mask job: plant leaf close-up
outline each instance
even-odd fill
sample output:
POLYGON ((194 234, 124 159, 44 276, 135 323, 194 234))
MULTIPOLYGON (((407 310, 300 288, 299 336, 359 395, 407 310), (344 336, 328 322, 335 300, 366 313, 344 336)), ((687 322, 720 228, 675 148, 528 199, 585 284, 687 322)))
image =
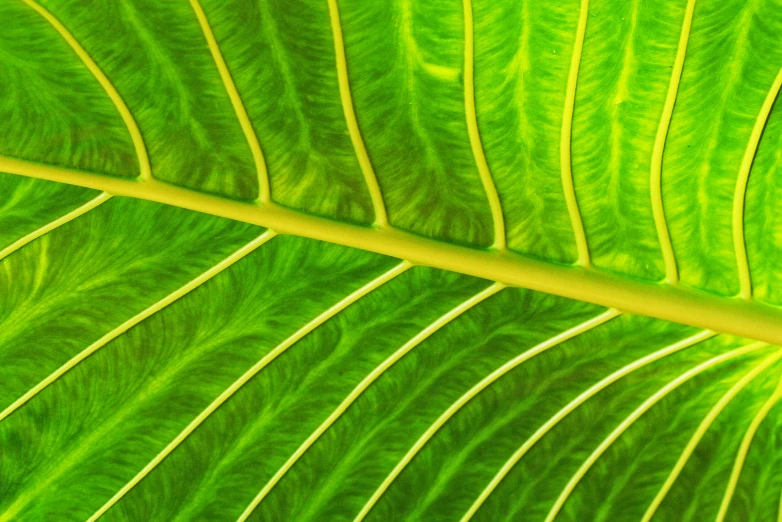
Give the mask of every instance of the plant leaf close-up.
POLYGON ((772 0, 0 0, 0 522, 21 521, 612 521, 782 521, 782 112, 782 1, 772 0))

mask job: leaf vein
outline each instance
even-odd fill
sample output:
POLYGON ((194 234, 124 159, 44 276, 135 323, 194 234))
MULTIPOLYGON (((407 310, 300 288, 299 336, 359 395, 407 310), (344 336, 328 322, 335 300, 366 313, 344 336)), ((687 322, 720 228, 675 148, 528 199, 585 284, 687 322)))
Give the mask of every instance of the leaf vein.
POLYGON ((270 202, 270 186, 266 164, 263 153, 241 97, 235 85, 230 72, 226 64, 205 13, 198 0, 189 0, 195 13, 225 88, 250 148, 255 164, 258 178, 259 190, 259 202, 264 203, 270 202))
POLYGON ((328 0, 328 5, 335 51, 335 56, 340 97, 349 134, 371 198, 375 215, 375 226, 383 228, 388 226, 388 219, 382 194, 365 145, 363 140, 354 109, 347 66, 344 42, 337 0, 328 0))
POLYGON ((151 167, 147 151, 139 128, 131 112, 114 86, 97 64, 68 30, 52 13, 33 0, 22 0, 29 6, 37 12, 52 25, 78 56, 103 88, 115 106, 127 128, 134 146, 140 169, 139 179, 145 181, 151 178, 151 167))
POLYGON ((545 341, 527 350, 504 364, 480 381, 447 408, 438 418, 419 438, 375 491, 354 520, 354 522, 361 522, 366 516, 395 479, 412 460, 418 452, 436 433, 445 423, 473 398, 505 374, 531 358, 574 337, 599 326, 620 315, 622 313, 614 309, 610 310, 552 337, 545 341))
POLYGON ((688 442, 660 490, 647 509, 641 522, 649 522, 671 488, 702 438, 719 415, 735 397, 742 390, 759 375, 782 357, 782 350, 766 358, 731 387, 719 400, 706 415, 688 442))
POLYGON ((575 237, 578 255, 577 264, 585 267, 590 265, 590 254, 584 226, 577 201, 572 170, 571 140, 574 109, 579 70, 586 30, 589 6, 589 0, 582 0, 581 3, 575 41, 567 84, 566 96, 563 113, 560 141, 560 157, 561 179, 568 212, 575 237))
POLYGON ((729 506, 735 491, 745 461, 755 434, 771 410, 782 397, 782 378, 780 378, 777 386, 772 394, 755 415, 742 440, 734 462, 734 465, 715 522, 723 522, 727 514, 729 506))
POLYGON ((656 136, 651 159, 650 192, 654 221, 666 269, 666 276, 665 281, 669 284, 676 284, 679 280, 678 267, 669 232, 662 196, 662 164, 665 145, 676 100, 683 69, 695 6, 695 0, 688 0, 668 90, 656 136))
POLYGON ((112 196, 105 191, 96 197, 77 208, 20 238, 0 251, 0 261, 4 258, 38 238, 61 226, 86 213, 110 199, 112 196))
POLYGON ((458 305, 436 320, 417 334, 375 368, 362 380, 321 424, 297 449, 264 486, 239 517, 236 522, 244 522, 284 475, 330 426, 336 422, 340 417, 365 390, 387 370, 405 355, 440 329, 479 303, 506 287, 500 283, 495 283, 482 291, 458 305))
POLYGON ((464 57, 464 98, 467 128, 472 151, 483 187, 487 197, 492 216, 494 231, 494 248, 501 251, 506 248, 506 233, 502 207, 498 192, 489 167, 482 144, 477 120, 474 81, 474 26, 472 4, 472 0, 463 0, 464 22, 464 38, 465 42, 464 57))
POLYGON ((268 230, 192 280, 110 331, 73 357, 11 404, 0 413, 0 422, 17 410, 41 391, 85 359, 107 344, 146 319, 195 289, 258 248, 276 235, 274 231, 268 230))
POLYGON ((629 415, 606 437, 577 470, 558 497, 547 516, 544 522, 553 522, 565 503, 580 481, 584 477, 591 467, 613 443, 645 413, 666 396, 681 385, 699 374, 720 364, 758 349, 768 346, 765 342, 757 342, 735 349, 712 358, 687 371, 668 383, 647 399, 629 415))
POLYGON ((533 435, 529 437, 511 457, 507 460, 463 516, 459 522, 468 522, 505 477, 525 454, 563 419, 581 405, 607 387, 629 374, 655 361, 701 342, 715 335, 714 331, 705 330, 639 359, 612 373, 583 392, 560 410, 543 424, 533 435))
POLYGON ((194 419, 162 450, 110 499, 91 516, 87 522, 95 522, 128 492, 151 472, 215 411, 245 384, 278 356, 301 339, 321 325, 361 298, 410 268, 412 264, 407 261, 403 261, 393 268, 359 288, 320 314, 279 344, 248 370, 217 397, 194 419))
POLYGON ((773 105, 782 85, 782 67, 772 85, 764 101, 755 123, 742 160, 734 194, 733 207, 733 238, 740 283, 740 296, 744 299, 752 299, 752 282, 746 246, 744 223, 745 201, 750 172, 761 137, 773 105))

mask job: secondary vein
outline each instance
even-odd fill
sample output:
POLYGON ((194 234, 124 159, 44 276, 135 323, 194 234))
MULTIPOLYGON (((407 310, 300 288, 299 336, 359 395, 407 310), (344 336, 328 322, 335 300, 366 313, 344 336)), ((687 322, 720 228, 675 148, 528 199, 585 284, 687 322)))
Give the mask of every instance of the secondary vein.
POLYGON ((745 461, 753 439, 760 426, 771 410, 782 398, 782 378, 780 378, 777 386, 772 394, 755 415, 742 440, 734 462, 734 464, 715 522, 723 522, 726 516, 745 461))
POLYGON ((0 422, 7 417, 64 374, 95 352, 133 327, 195 289, 258 248, 276 235, 274 231, 268 230, 195 278, 105 334, 99 339, 80 352, 20 397, 0 413, 0 422))
POLYGON ((304 442, 297 449, 265 485, 239 517, 236 522, 244 522, 284 475, 317 440, 358 398, 365 390, 387 370, 405 355, 440 329, 476 305, 505 288, 503 284, 495 283, 474 296, 461 303, 436 320, 417 334, 370 372, 304 442))
POLYGON ((493 247, 498 250, 504 250, 506 246, 506 235, 503 211, 498 192, 487 162, 480 136, 477 119, 474 84, 474 27, 472 5, 472 0, 463 0, 465 45, 464 56, 464 100, 467 126, 470 143, 480 178, 490 206, 494 230, 494 240, 493 247))
POLYGON ((233 383, 216 398, 167 445, 125 485, 89 518, 87 522, 94 522, 98 519, 145 477, 172 452, 200 425, 214 412, 253 377, 278 356, 305 336, 355 302, 372 291, 409 269, 413 264, 403 260, 400 264, 364 285, 321 313, 274 348, 233 383))
POLYGON ((708 360, 687 371, 668 383, 647 399, 618 425, 600 444, 589 456, 574 474, 557 499, 546 517, 545 522, 552 522, 556 517, 573 491, 592 466, 612 444, 646 412, 658 402, 681 385, 703 372, 730 360, 767 346, 767 343, 757 342, 722 354, 708 360))
MULTIPOLYGON (((275 231, 268 230, 208 270, 164 298, 107 333, 94 343, 75 356, 31 389, 0 413, 0 421, 6 418, 45 388, 51 384, 68 371, 114 339, 142 321, 185 295, 247 255, 275 236, 275 231)), ((26 490, 5 512, 0 515, 0 522, 14 519, 15 515, 29 503, 33 500, 40 490, 53 480, 59 474, 55 471, 51 471, 47 476, 44 484, 26 490)), ((67 462, 63 461, 59 463, 59 469, 63 469, 67 462)))
POLYGON ((86 213, 110 199, 112 196, 105 191, 96 197, 68 213, 25 235, 0 251, 0 260, 23 247, 36 239, 86 213))
POLYGON ((50 12, 33 0, 22 0, 29 6, 37 12, 52 25, 79 57, 103 88, 115 106, 127 128, 136 152, 140 170, 139 179, 144 180, 151 179, 151 167, 147 151, 141 133, 133 116, 122 98, 113 85, 100 68, 63 24, 50 12))
POLYGON ((752 285, 746 245, 744 223, 745 201, 750 172, 761 137, 773 105, 782 85, 782 68, 781 68, 766 96, 756 120, 742 160, 734 194, 733 205, 733 241, 740 282, 740 296, 744 299, 750 299, 752 295, 752 285))
POLYGON ((248 116, 246 109, 235 85, 230 72, 226 64, 205 13, 198 0, 190 0, 190 4, 196 15, 225 88, 250 148, 255 164, 258 178, 259 190, 259 202, 264 203, 270 202, 270 186, 265 159, 257 137, 248 116))
POLYGON ((503 465, 473 503, 459 522, 468 522, 479 509, 504 478, 529 450, 561 421, 581 405, 612 384, 631 373, 653 362, 713 337, 717 333, 705 330, 630 363, 591 386, 561 409, 536 430, 503 465))
POLYGON ((590 265, 590 255, 585 231, 576 196, 572 171, 571 144, 573 117, 577 84, 579 70, 586 30, 589 6, 589 0, 582 0, 568 79, 560 139, 560 155, 561 177, 564 194, 572 227, 574 232, 578 255, 577 264, 585 267, 590 265))
POLYGON ((337 0, 328 0, 328 5, 335 51, 335 56, 340 97, 346 122, 351 140, 371 198, 375 215, 375 225, 379 227, 388 227, 388 219, 382 194, 359 128, 353 105, 346 60, 346 56, 337 0))
POLYGON ((384 480, 365 504, 353 522, 361 522, 368 514, 383 494, 414 457, 445 423, 473 398, 482 391, 504 375, 524 362, 541 353, 583 333, 599 326, 621 314, 618 310, 611 309, 591 319, 552 337, 541 343, 527 350, 498 368, 475 385, 452 404, 438 418, 419 438, 384 480))
POLYGON ((711 409, 704 418, 688 442, 660 490, 653 500, 640 522, 650 522, 655 513, 683 469, 702 438, 719 415, 728 405, 748 384, 782 357, 782 351, 778 351, 765 359, 745 375, 728 390, 711 409))
POLYGON ((676 259, 671 240, 665 213, 662 196, 662 163, 665 144, 677 96, 685 58, 692 22, 695 4, 695 0, 688 0, 673 68, 667 94, 658 128, 652 153, 650 179, 650 192, 654 221, 666 269, 666 282, 670 284, 678 283, 679 277, 676 259))

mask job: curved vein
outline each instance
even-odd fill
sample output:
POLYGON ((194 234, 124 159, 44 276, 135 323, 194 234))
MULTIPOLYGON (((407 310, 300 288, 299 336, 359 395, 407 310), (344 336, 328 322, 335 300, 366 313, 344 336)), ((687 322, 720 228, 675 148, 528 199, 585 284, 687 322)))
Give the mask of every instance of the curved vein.
POLYGON ((560 410, 548 420, 530 437, 521 446, 503 465, 460 520, 460 522, 466 522, 470 520, 500 483, 524 455, 542 438, 555 427, 558 423, 582 404, 610 385, 629 374, 653 362, 713 337, 716 333, 707 329, 694 335, 632 362, 601 380, 583 392, 560 410))
POLYGON ((20 238, 16 241, 0 251, 0 260, 1 260, 36 239, 95 208, 109 199, 112 196, 105 191, 96 197, 68 213, 39 228, 20 238))
POLYGON ((389 368, 410 351, 443 327, 479 303, 506 287, 499 283, 495 283, 452 309, 425 328, 417 334, 370 372, 350 393, 329 416, 299 447, 275 474, 250 503, 237 520, 237 522, 244 522, 279 481, 282 477, 316 441, 350 406, 363 392, 389 368))
POLYGON ((575 42, 572 55, 563 114, 561 133, 560 150, 561 180, 572 227, 574 232, 578 255, 577 264, 583 266, 588 266, 590 262, 590 255, 584 227, 578 205, 574 184, 571 161, 571 138, 574 108, 578 76, 586 29, 589 5, 589 0, 581 0, 581 4, 575 42))
POLYGON ((341 102, 349 134, 371 198, 375 215, 375 225, 382 228, 388 226, 388 220, 386 210, 381 191, 359 128, 353 105, 346 60, 346 57, 337 0, 328 0, 329 13, 334 44, 338 82, 341 102))
POLYGON ((782 85, 782 67, 772 85, 766 97, 756 120, 742 160, 736 185, 733 202, 733 239, 740 284, 740 297, 749 300, 752 296, 752 285, 745 240, 744 225, 745 198, 750 172, 759 143, 775 100, 782 85))
POLYGON ((190 292, 235 263, 268 241, 276 235, 275 231, 268 230, 194 279, 115 328, 80 352, 20 397, 0 413, 0 422, 7 417, 64 374, 98 350, 136 325, 190 292))
POLYGON ((283 352, 321 325, 364 296, 409 269, 413 265, 406 261, 402 262, 350 294, 320 314, 298 330, 269 352, 218 396, 162 450, 110 499, 89 518, 87 522, 93 522, 97 520, 147 475, 174 450, 202 423, 237 391, 267 365, 283 352))
POLYGON ((722 354, 706 361, 689 370, 667 384, 647 399, 618 425, 600 444, 578 469, 560 494, 547 516, 544 522, 552 522, 559 512, 576 486, 597 460, 632 424, 654 405, 685 382, 703 372, 725 362, 750 352, 767 346, 767 343, 757 342, 722 354))
POLYGON ((506 246, 506 233, 502 207, 499 196, 486 159, 479 132, 476 110, 474 84, 474 27, 472 5, 472 0, 463 0, 465 49, 464 54, 464 100, 467 126, 470 143, 482 184, 487 197, 492 216, 494 231, 494 240, 493 247, 498 250, 504 250, 506 246))
POLYGON ((665 144, 679 88, 692 22, 695 4, 695 0, 688 0, 668 90, 656 136, 651 159, 650 191, 653 214, 659 242, 666 269, 666 282, 670 284, 678 283, 679 277, 676 259, 672 244, 665 214, 662 196, 662 163, 665 144))
POLYGON ((151 167, 147 151, 141 133, 135 120, 127 106, 113 85, 96 63, 73 36, 53 14, 33 0, 22 0, 29 6, 37 12, 51 24, 79 57, 103 88, 115 106, 127 128, 134 146, 140 169, 139 180, 144 181, 151 179, 151 167))
POLYGON ((559 334, 527 350, 498 368, 479 382, 446 409, 430 427, 424 432, 381 484, 366 503, 353 522, 358 522, 363 520, 393 481, 403 470, 421 449, 450 418, 475 396, 508 372, 531 358, 561 343, 573 338, 618 316, 621 313, 613 308, 599 315, 559 334))
POLYGON ((262 150, 244 105, 225 62, 206 15, 198 0, 190 0, 190 4, 196 15, 225 88, 245 136, 252 154, 257 172, 259 188, 259 201, 264 204, 270 201, 270 187, 266 165, 262 150))
POLYGON ((769 398, 758 411, 754 417, 742 440, 734 462, 734 465, 715 522, 722 522, 725 518, 742 470, 747 455, 756 432, 771 410, 782 397, 782 378, 780 378, 777 387, 769 398))
POLYGON ((732 386, 711 409, 701 422, 687 444, 666 480, 643 516, 641 522, 649 522, 652 518, 683 469, 702 438, 719 415, 730 402, 754 379, 782 357, 782 351, 778 351, 765 359, 732 386))

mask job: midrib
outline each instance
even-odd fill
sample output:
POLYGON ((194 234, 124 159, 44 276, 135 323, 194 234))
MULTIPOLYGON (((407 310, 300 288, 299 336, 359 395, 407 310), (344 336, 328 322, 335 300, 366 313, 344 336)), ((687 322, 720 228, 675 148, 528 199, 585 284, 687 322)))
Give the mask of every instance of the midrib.
POLYGON ((71 169, 0 156, 0 171, 100 190, 110 194, 153 201, 270 228, 277 232, 319 240, 408 260, 414 264, 434 267, 619 309, 624 312, 643 315, 782 345, 782 309, 749 300, 721 297, 675 285, 639 281, 619 276, 593 268, 557 265, 533 259, 519 254, 469 248, 422 237, 390 227, 378 228, 365 227, 298 212, 274 203, 261 205, 231 200, 155 180, 144 182, 107 176, 71 169))

